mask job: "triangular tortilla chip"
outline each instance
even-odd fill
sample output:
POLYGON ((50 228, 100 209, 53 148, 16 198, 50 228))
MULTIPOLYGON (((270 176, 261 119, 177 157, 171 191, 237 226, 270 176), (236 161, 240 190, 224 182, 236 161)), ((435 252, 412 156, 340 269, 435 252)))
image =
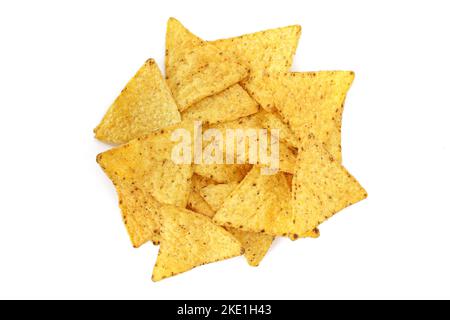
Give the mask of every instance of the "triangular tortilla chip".
POLYGON ((338 162, 342 162, 341 149, 341 131, 343 107, 346 95, 354 79, 354 73, 349 71, 323 71, 319 72, 289 73, 277 73, 266 75, 265 79, 267 95, 271 96, 270 104, 278 109, 285 123, 288 124, 299 140, 305 139, 308 134, 312 132, 338 162))
MULTIPOLYGON (((263 234, 246 232, 231 228, 227 229, 241 244, 245 252, 244 254, 250 266, 258 266, 265 256, 268 250, 269 250, 274 238, 271 236, 263 234)), ((193 192, 191 195, 189 202, 188 209, 197 213, 199 213, 208 217, 213 217, 215 213, 204 199, 197 193, 193 192)))
POLYGON ((123 221, 125 225, 133 247, 138 248, 149 241, 156 245, 158 245, 160 241, 160 217, 159 212, 160 204, 152 197, 139 187, 130 184, 126 182, 115 182, 117 192, 119 199, 119 206, 121 209, 123 221))
MULTIPOLYGON (((178 125, 137 139, 127 144, 98 155, 97 161, 116 187, 120 200, 120 205, 133 245, 138 247, 148 241, 159 242, 160 219, 158 212, 158 203, 170 204, 186 208, 191 187, 192 165, 176 165, 171 160, 171 152, 174 144, 171 140, 171 132, 182 125, 178 125)), ((193 128, 191 124, 186 124, 186 130, 193 128)))
MULTIPOLYGON (((293 174, 284 173, 288 184, 291 191, 292 193, 293 183, 293 178, 294 178, 293 174)), ((320 232, 317 228, 307 233, 307 237, 314 238, 319 238, 320 236, 320 232)), ((294 241, 299 239, 297 234, 293 234, 290 236, 291 240, 293 240, 294 241)))
POLYGON ((163 220, 163 226, 161 232, 161 245, 158 257, 153 273, 153 281, 158 281, 185 272, 202 265, 227 259, 241 255, 243 250, 238 240, 224 229, 214 224, 211 219, 200 214, 183 209, 171 206, 165 206, 161 208, 163 220))
POLYGON ((179 108, 181 112, 198 102, 207 97, 223 91, 242 80, 248 76, 248 69, 236 62, 226 53, 222 52, 213 45, 206 42, 194 35, 183 26, 180 22, 173 18, 168 21, 166 40, 166 73, 167 81, 179 108))
MULTIPOLYGON (((241 243, 245 251, 244 255, 251 266, 258 266, 265 256, 270 248, 275 237, 260 233, 247 232, 232 228, 227 228, 227 230, 233 234, 241 243)), ((216 211, 222 206, 226 199, 232 192, 237 187, 237 183, 229 183, 231 184, 211 185, 202 189, 201 194, 208 204, 212 208, 216 211)))
POLYGON ((202 121, 206 125, 214 124, 222 122, 228 122, 257 113, 259 110, 259 106, 240 85, 236 84, 222 92, 204 99, 194 105, 182 113, 182 118, 186 119, 202 121))
MULTIPOLYGON (((233 38, 214 41, 211 43, 221 50, 230 54, 250 69, 250 78, 242 83, 243 87, 253 96, 258 103, 262 104, 266 100, 264 95, 265 91, 259 91, 259 88, 264 85, 263 75, 268 72, 287 72, 291 67, 301 33, 301 27, 297 25, 264 31, 233 38)), ((268 111, 272 110, 268 104, 263 104, 268 111)))
POLYGON ((200 191, 201 197, 208 203, 211 208, 215 211, 219 210, 227 196, 231 194, 235 190, 239 184, 238 182, 231 182, 233 183, 213 185, 207 186, 200 191))
POLYGON ((181 117, 177 106, 165 81, 162 76, 160 71, 154 60, 150 58, 141 68, 125 87, 122 92, 109 109, 100 124, 95 130, 96 138, 102 141, 117 144, 121 144, 157 130, 177 123, 181 121, 181 117))
POLYGON ((214 218, 215 222, 226 227, 238 229, 242 231, 262 233, 274 236, 289 236, 293 230, 294 218, 291 206, 291 193, 285 177, 283 173, 279 173, 275 175, 263 175, 260 168, 255 166, 252 170, 241 183, 225 201, 223 205, 216 214, 214 218))
POLYGON ((246 258, 249 265, 255 267, 259 266, 261 262, 264 258, 269 250, 275 238, 272 236, 260 233, 254 233, 242 231, 236 229, 232 229, 227 229, 231 234, 237 238, 243 247, 245 252, 244 255, 246 258))
POLYGON ((311 136, 303 144, 298 157, 293 183, 293 210, 295 218, 296 231, 300 234, 316 227, 329 218, 341 210, 366 198, 367 193, 350 173, 336 160, 311 136))
POLYGON ((187 209, 204 215, 211 218, 215 215, 215 210, 212 209, 209 205, 199 193, 195 191, 191 191, 188 201, 187 209))

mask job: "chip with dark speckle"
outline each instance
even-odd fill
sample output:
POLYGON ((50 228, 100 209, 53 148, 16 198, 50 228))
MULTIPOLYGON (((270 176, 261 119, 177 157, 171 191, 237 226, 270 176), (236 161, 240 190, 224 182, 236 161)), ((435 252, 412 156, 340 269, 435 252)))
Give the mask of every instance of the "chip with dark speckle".
POLYGON ((129 82, 107 112, 102 121, 94 131, 97 139, 105 142, 117 144, 127 143, 131 140, 152 132, 175 124, 181 122, 181 115, 169 89, 158 67, 153 59, 149 59, 129 82))
POLYGON ((222 52, 213 45, 202 40, 194 35, 181 24, 178 20, 171 18, 168 22, 166 40, 166 79, 181 113, 196 103, 207 97, 217 94, 241 81, 248 77, 249 70, 240 64, 232 57, 227 54, 222 52))
POLYGON ((274 236, 288 236, 296 234, 300 237, 309 237, 312 229, 306 231, 302 233, 295 232, 295 218, 292 211, 291 198, 291 192, 284 173, 279 173, 275 175, 263 175, 260 168, 255 166, 252 170, 234 191, 228 196, 223 204, 214 217, 214 221, 222 226, 229 227, 244 231, 258 233, 262 233, 274 236))
POLYGON ((302 150, 298 156, 293 182, 292 203, 295 220, 295 230, 299 235, 315 228, 341 210, 358 202, 365 199, 367 195, 366 191, 350 173, 322 147, 312 135, 302 144, 302 150))
MULTIPOLYGON (((245 251, 244 257, 245 256, 250 266, 258 266, 266 255, 272 244, 274 237, 266 234, 242 231, 234 228, 227 228, 227 230, 233 234, 241 243, 245 251)), ((227 198, 237 187, 238 183, 232 183, 228 184, 210 185, 201 190, 201 195, 213 210, 216 211, 220 209, 227 198)))
POLYGON ((148 241, 159 243, 160 217, 158 209, 160 204, 169 204, 183 207, 187 207, 191 186, 191 180, 193 172, 191 165, 177 165, 171 161, 172 148, 174 144, 171 140, 171 134, 173 130, 183 127, 189 130, 193 131, 193 123, 184 123, 148 135, 134 140, 126 144, 103 153, 97 157, 97 161, 116 187, 124 220, 132 242, 134 246, 138 247, 148 241))
POLYGON ((214 224, 211 219, 203 215, 184 209, 179 208, 172 206, 162 206, 161 211, 162 218, 161 245, 156 264, 153 273, 153 281, 158 281, 190 270, 199 266, 239 256, 243 254, 243 248, 237 239, 223 228, 214 224))
POLYGON ((258 89, 264 85, 265 80, 263 74, 270 72, 287 72, 291 67, 301 33, 301 27, 298 25, 294 25, 275 29, 272 29, 227 39, 217 40, 212 42, 216 47, 232 56, 250 69, 250 74, 249 78, 242 82, 242 85, 259 104, 269 111, 274 111, 273 106, 261 103, 265 101, 264 94, 267 92, 258 89))

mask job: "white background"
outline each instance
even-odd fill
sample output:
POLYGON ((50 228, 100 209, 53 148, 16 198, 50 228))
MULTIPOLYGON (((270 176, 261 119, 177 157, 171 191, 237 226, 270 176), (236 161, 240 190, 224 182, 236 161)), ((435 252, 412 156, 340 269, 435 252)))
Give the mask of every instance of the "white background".
POLYGON ((449 10, 446 1, 251 1, 0 1, 0 134, 2 138, 0 164, 0 298, 142 298, 146 299, 187 298, 281 299, 316 298, 450 298, 450 187, 450 117, 449 88, 450 81, 449 10), (243 257, 207 266, 156 284, 151 282, 151 274, 158 248, 148 245, 138 250, 132 249, 121 219, 114 188, 96 164, 95 155, 108 147, 94 140, 92 132, 111 102, 146 59, 152 57, 163 66, 166 19, 175 16, 195 33, 209 40, 298 23, 304 28, 293 70, 304 71, 337 69, 354 70, 357 77, 347 100, 343 133, 344 163, 369 192, 369 199, 339 214, 321 227, 322 235, 318 240, 278 241, 259 268, 249 268, 243 257))

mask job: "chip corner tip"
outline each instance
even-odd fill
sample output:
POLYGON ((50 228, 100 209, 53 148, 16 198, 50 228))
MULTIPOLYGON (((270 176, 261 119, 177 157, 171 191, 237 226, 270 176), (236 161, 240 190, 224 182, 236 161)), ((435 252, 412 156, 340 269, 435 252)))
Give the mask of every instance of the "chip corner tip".
POLYGON ((348 71, 347 72, 348 76, 350 80, 349 80, 351 84, 353 82, 356 76, 355 71, 351 70, 350 70, 348 71))
POLYGON ((134 249, 138 249, 142 246, 140 244, 136 243, 132 243, 132 248, 134 249))
POLYGON ((96 157, 96 161, 99 165, 101 162, 103 157, 103 153, 101 153, 97 155, 96 157))
POLYGON ((172 16, 168 18, 167 23, 168 25, 176 23, 177 24, 181 24, 181 22, 177 19, 174 17, 172 16))
POLYGON ((95 138, 98 139, 99 132, 101 129, 101 124, 100 124, 93 129, 93 133, 95 138))
POLYGON ((107 134, 103 126, 103 122, 100 124, 93 130, 94 138, 95 139, 101 142, 106 142, 107 138, 107 134))
POLYGON ((368 199, 369 195, 367 191, 363 188, 363 200, 368 199))
POLYGON ((153 58, 149 58, 147 59, 145 64, 149 66, 156 64, 156 62, 153 58))

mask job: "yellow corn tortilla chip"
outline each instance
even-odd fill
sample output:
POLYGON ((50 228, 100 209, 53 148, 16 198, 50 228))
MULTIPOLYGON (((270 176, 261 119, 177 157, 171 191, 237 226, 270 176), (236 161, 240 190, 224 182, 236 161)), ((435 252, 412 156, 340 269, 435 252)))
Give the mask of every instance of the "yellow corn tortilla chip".
MULTIPOLYGON (((320 230, 317 228, 315 228, 315 229, 305 234, 305 237, 312 238, 319 238, 320 236, 320 230)), ((293 182, 293 178, 294 178, 293 174, 284 173, 289 186, 289 187, 292 192, 293 182)), ((291 240, 297 240, 299 239, 297 235, 295 234, 294 234, 290 236, 291 240)))
POLYGON ((204 215, 212 218, 215 214, 215 212, 198 192, 194 191, 191 191, 188 201, 187 209, 204 215))
MULTIPOLYGON (((264 95, 266 91, 260 91, 259 88, 264 85, 263 75, 268 72, 287 72, 291 67, 301 33, 301 27, 297 25, 264 31, 233 38, 213 41, 211 43, 221 50, 228 53, 250 69, 250 75, 248 79, 242 82, 243 86, 257 102, 261 104, 266 100, 264 95)), ((267 104, 263 104, 268 111, 272 110, 267 104)))
MULTIPOLYGON (((250 266, 258 266, 265 256, 270 248, 275 237, 265 234, 241 231, 233 228, 227 228, 227 230, 235 236, 239 240, 243 247, 245 252, 244 254, 250 266)), ((226 199, 238 185, 237 183, 229 183, 231 184, 212 185, 202 188, 201 195, 215 212, 222 206, 226 199)))
POLYGON ((302 144, 302 148, 299 153, 293 183, 293 210, 295 218, 296 232, 301 233, 315 228, 323 222, 341 210, 366 198, 368 194, 350 173, 336 160, 311 136, 302 144))
MULTIPOLYGON (((295 218, 292 211, 291 200, 291 193, 288 183, 284 174, 280 173, 271 176, 261 174, 261 169, 256 165, 241 183, 224 202, 223 206, 219 209, 214 217, 214 221, 218 224, 228 228, 233 228, 243 231, 261 233, 267 234, 273 236, 289 236, 294 234, 295 218)), ((304 237, 313 228, 294 237, 304 237)))
POLYGON ((194 105, 182 113, 182 118, 184 119, 201 121, 206 125, 232 121, 244 117, 257 113, 259 110, 259 106, 240 85, 236 84, 222 92, 204 99, 194 105))
POLYGON ((227 259, 238 256, 243 254, 243 250, 241 245, 238 240, 224 229, 214 224, 211 219, 202 215, 188 210, 170 206, 163 206, 161 209, 163 220, 163 226, 161 232, 161 244, 159 253, 153 273, 153 281, 158 281, 185 272, 202 265, 227 259))
MULTIPOLYGON (((177 126, 162 130, 134 140, 124 145, 101 154, 97 157, 97 161, 114 184, 117 190, 120 200, 120 206, 133 246, 138 247, 148 241, 159 243, 160 219, 158 212, 158 203, 170 204, 186 208, 191 187, 191 179, 193 172, 191 165, 176 165, 171 160, 171 150, 174 143, 171 140, 171 132, 182 125, 177 126)), ((192 124, 186 124, 186 130, 192 127, 192 124)))
POLYGON ((198 102, 207 97, 223 91, 242 80, 248 76, 248 69, 235 61, 226 53, 222 52, 213 45, 206 42, 194 35, 183 26, 180 22, 173 18, 168 21, 166 40, 166 75, 167 81, 179 108, 181 112, 198 102))
POLYGON ((129 82, 107 112, 102 121, 94 131, 97 139, 108 143, 121 144, 157 130, 180 122, 181 118, 178 108, 165 81, 162 76, 160 71, 154 60, 150 59, 142 66, 136 74, 129 82))
POLYGON ((160 241, 160 216, 159 211, 160 205, 154 198, 149 195, 141 188, 129 183, 117 182, 115 184, 119 199, 119 205, 121 209, 123 221, 125 225, 133 247, 138 248, 149 241, 156 245, 158 245, 160 241))
POLYGON ((217 165, 195 165, 193 166, 195 174, 199 175, 212 180, 218 183, 225 183, 238 182, 242 181, 248 172, 252 168, 247 165, 217 165))
MULTIPOLYGON (((233 234, 242 244, 245 250, 245 255, 248 261, 251 266, 258 266, 271 246, 274 237, 260 233, 246 232, 231 228, 226 229, 233 234)), ((200 206, 203 208, 195 211, 213 217, 215 212, 220 209, 228 196, 237 188, 238 184, 236 183, 232 183, 226 184, 209 185, 203 188, 200 192, 201 197, 203 198, 208 206, 200 206), (211 216, 210 209, 214 212, 211 216)), ((317 238, 320 236, 320 232, 317 228, 305 233, 304 237, 313 238, 317 238)), ((292 175, 288 174, 285 174, 289 184, 292 188, 292 175)), ((291 240, 296 240, 300 238, 296 235, 290 235, 291 240)))
POLYGON ((230 228, 232 229, 227 229, 230 233, 238 239, 245 251, 244 255, 246 258, 249 265, 255 267, 259 266, 261 262, 264 258, 269 250, 274 240, 274 237, 266 234, 246 232, 230 228))
POLYGON ((233 183, 213 185, 207 186, 200 191, 201 197, 208 203, 211 208, 215 211, 219 210, 227 196, 232 193, 233 190, 236 189, 239 184, 238 182, 231 182, 233 183))
POLYGON ((320 72, 284 73, 277 73, 266 75, 265 80, 267 95, 271 96, 270 104, 278 109, 283 119, 290 127, 298 139, 305 139, 309 133, 313 133, 316 138, 319 140, 338 162, 342 162, 341 147, 341 131, 343 108, 345 99, 348 91, 354 79, 354 73, 350 71, 322 71, 320 72))

